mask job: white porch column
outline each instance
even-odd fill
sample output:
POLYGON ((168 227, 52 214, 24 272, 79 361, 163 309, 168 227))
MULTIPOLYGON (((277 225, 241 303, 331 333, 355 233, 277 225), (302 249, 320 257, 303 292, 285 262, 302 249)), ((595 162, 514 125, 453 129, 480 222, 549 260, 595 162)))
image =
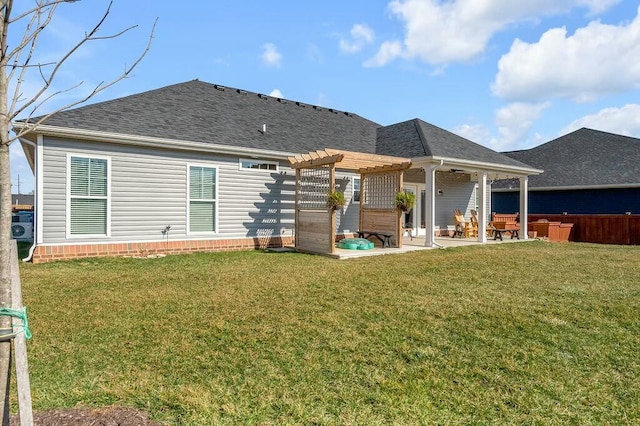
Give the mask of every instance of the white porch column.
POLYGON ((477 235, 478 242, 486 243, 486 232, 487 226, 486 222, 487 214, 487 204, 486 200, 487 196, 487 172, 478 173, 479 200, 478 213, 478 237, 477 235))
POLYGON ((423 168, 425 172, 425 203, 424 207, 425 211, 425 247, 435 247, 435 194, 436 190, 435 185, 435 172, 438 165, 429 165, 423 168))
POLYGON ((528 239, 528 176, 519 177, 520 183, 520 238, 524 239, 528 239))

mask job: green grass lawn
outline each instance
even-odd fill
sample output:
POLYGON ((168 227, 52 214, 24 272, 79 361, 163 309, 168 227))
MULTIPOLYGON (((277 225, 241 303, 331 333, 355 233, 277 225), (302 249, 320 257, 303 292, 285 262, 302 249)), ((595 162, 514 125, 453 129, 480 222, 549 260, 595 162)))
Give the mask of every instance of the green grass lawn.
POLYGON ((532 242, 438 250, 339 261, 317 256, 288 253, 244 252, 174 256, 158 259, 95 259, 21 266, 23 293, 34 337, 28 344, 34 409, 41 410, 59 407, 126 405, 146 410, 157 420, 171 424, 198 425, 223 424, 479 424, 498 423, 553 424, 637 424, 640 420, 640 247, 532 242))

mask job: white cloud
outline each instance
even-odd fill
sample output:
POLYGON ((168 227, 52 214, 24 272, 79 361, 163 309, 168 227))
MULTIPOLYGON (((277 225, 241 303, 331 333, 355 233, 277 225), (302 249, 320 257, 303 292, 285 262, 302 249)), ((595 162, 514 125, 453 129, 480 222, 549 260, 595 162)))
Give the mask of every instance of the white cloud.
POLYGON ((370 27, 365 24, 354 24, 350 31, 351 39, 349 40, 345 39, 341 39, 339 44, 341 52, 348 53, 356 53, 362 50, 364 46, 373 42, 375 38, 374 31, 370 27))
POLYGON ((454 0, 450 1, 428 0, 394 0, 389 3, 389 11, 404 24, 405 35, 403 41, 395 40, 383 42, 377 56, 368 62, 370 66, 382 66, 399 57, 410 59, 416 58, 430 64, 443 64, 459 61, 467 61, 481 54, 494 34, 513 24, 527 20, 533 20, 543 16, 562 14, 579 7, 585 8, 592 14, 604 11, 621 0, 547 0, 525 1, 483 0, 454 0))
POLYGON ((489 129, 485 126, 481 124, 463 124, 452 131, 455 133, 463 137, 472 141, 486 146, 490 146, 492 139, 489 129))
POLYGON ((549 102, 535 104, 525 103, 512 103, 504 107, 499 109, 496 113, 495 121, 498 128, 499 137, 491 141, 491 146, 494 150, 501 151, 517 149, 525 143, 534 121, 538 119, 542 113, 544 109, 550 106, 549 102))
POLYGON ((396 41, 397 42, 384 42, 381 46, 377 54, 372 58, 364 63, 364 67, 376 67, 383 66, 394 59, 402 54, 403 47, 401 43, 396 41))
POLYGON ((523 101, 537 101, 553 97, 569 99, 580 102, 590 101, 605 94, 640 88, 640 9, 639 14, 632 22, 618 26, 606 25, 596 21, 568 36, 565 28, 556 28, 546 31, 537 43, 528 43, 518 40, 514 41, 509 52, 500 59, 498 66, 499 70, 492 88, 494 93, 504 99, 523 101))
MULTIPOLYGON (((495 118, 495 123, 497 127, 498 135, 494 137, 490 130, 485 126, 481 124, 464 124, 455 129, 454 132, 470 140, 498 151, 506 151, 524 148, 526 145, 530 145, 530 138, 529 133, 533 124, 551 103, 525 104, 527 103, 512 103, 496 111, 495 118)), ((538 140, 540 136, 536 135, 534 139, 538 140)))
POLYGON ((277 89, 272 90, 269 95, 270 96, 278 98, 285 98, 280 90, 276 88, 277 89))
POLYGON ((585 116, 572 122, 561 131, 561 135, 566 134, 583 127, 619 134, 636 137, 640 137, 640 104, 628 104, 620 108, 615 107, 603 109, 597 113, 585 116))
POLYGON ((271 67, 280 68, 282 59, 282 56, 278 50, 276 45, 272 43, 267 43, 263 45, 263 52, 261 56, 263 63, 267 66, 271 67))

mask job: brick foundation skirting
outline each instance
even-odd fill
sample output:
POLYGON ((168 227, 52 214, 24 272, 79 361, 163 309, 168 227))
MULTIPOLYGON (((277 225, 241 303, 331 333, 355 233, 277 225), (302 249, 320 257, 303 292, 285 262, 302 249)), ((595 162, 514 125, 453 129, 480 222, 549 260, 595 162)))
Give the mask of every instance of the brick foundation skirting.
POLYGON ((108 244, 88 244, 45 246, 37 246, 32 257, 33 263, 41 263, 59 260, 93 257, 113 257, 118 256, 145 257, 160 254, 179 254, 201 252, 213 252, 261 249, 293 245, 293 237, 257 237, 253 238, 197 240, 189 240, 154 242, 114 243, 108 244))

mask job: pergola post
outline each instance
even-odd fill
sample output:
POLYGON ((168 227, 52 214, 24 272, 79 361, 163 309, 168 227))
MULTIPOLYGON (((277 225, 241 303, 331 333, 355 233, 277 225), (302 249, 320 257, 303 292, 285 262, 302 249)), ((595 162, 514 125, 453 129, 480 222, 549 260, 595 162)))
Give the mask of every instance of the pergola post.
POLYGON ((294 211, 294 221, 295 219, 294 228, 294 246, 297 246, 298 237, 299 233, 299 194, 300 190, 301 170, 299 169, 295 169, 295 178, 294 211))
MULTIPOLYGON (((329 253, 334 253, 335 249, 336 229, 336 210, 332 208, 330 212, 329 225, 329 233, 330 237, 329 242, 329 253)), ((333 191, 335 190, 335 164, 331 164, 329 168, 329 182, 330 190, 333 191)))
MULTIPOLYGON (((402 246, 403 238, 402 225, 404 212, 400 209, 396 208, 397 217, 396 224, 396 246, 400 249, 402 246)), ((404 190, 403 176, 405 174, 401 171, 396 171, 398 177, 397 181, 398 183, 398 187, 396 190, 396 194, 404 190)))
POLYGON ((358 230, 363 230, 363 209, 366 202, 367 201, 363 198, 366 197, 366 192, 365 187, 367 184, 364 173, 360 172, 360 193, 358 215, 358 230))

